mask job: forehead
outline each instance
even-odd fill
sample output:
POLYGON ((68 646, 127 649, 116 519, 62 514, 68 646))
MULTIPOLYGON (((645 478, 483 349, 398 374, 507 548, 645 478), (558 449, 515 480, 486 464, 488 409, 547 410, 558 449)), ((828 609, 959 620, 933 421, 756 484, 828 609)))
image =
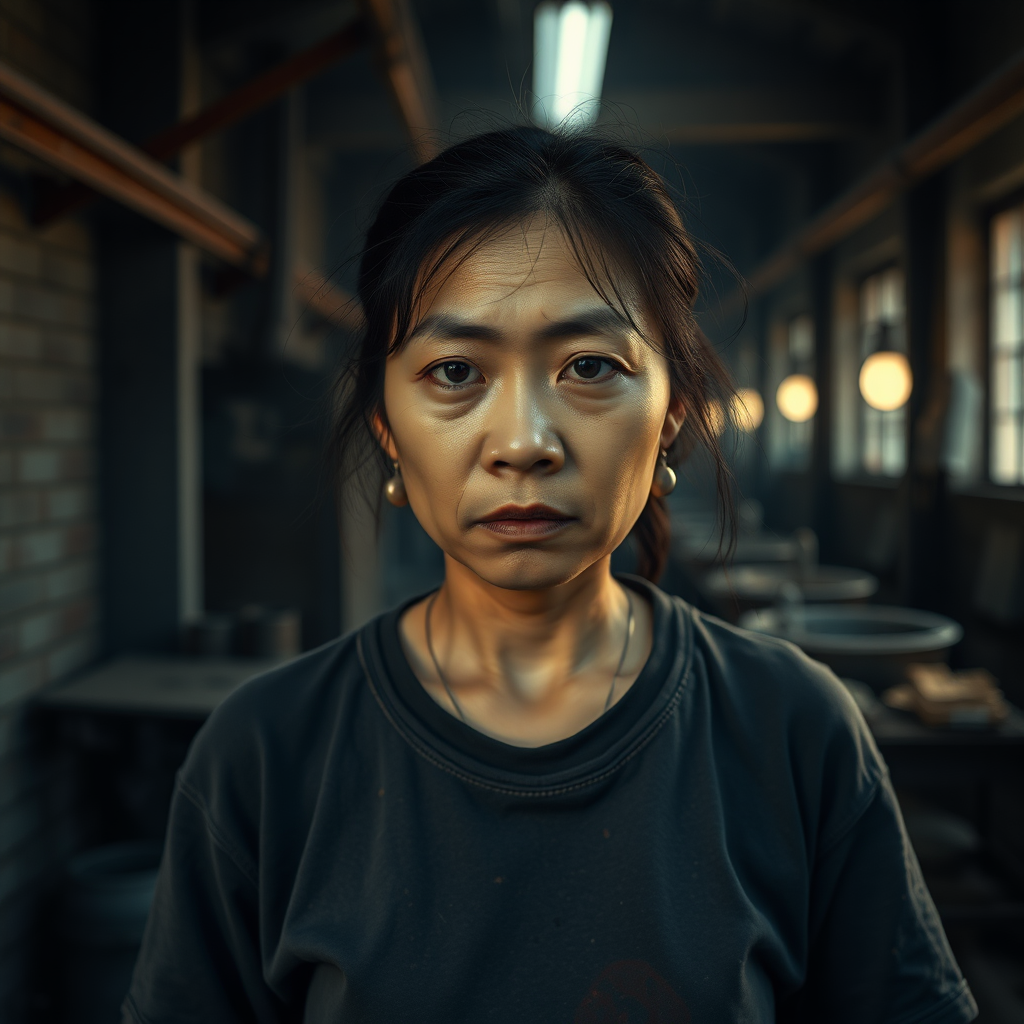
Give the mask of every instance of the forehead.
MULTIPOLYGON (((618 273, 611 267, 597 278, 598 290, 586 274, 560 226, 544 218, 536 217, 527 223, 509 227, 457 250, 436 271, 419 297, 416 319, 440 312, 472 310, 477 317, 543 316, 552 307, 604 305, 608 302, 635 316, 638 311, 632 286, 625 274, 618 273)), ((608 259, 596 259, 596 265, 611 264, 608 259)))

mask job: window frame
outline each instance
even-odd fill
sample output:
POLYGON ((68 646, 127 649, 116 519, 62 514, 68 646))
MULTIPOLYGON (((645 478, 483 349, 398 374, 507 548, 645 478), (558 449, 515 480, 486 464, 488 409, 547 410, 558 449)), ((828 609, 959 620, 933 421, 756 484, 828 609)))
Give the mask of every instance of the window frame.
MULTIPOLYGON (((896 487, 905 477, 910 465, 908 405, 904 405, 899 411, 904 413, 902 437, 903 453, 903 463, 901 471, 896 474, 870 470, 865 465, 865 416, 870 408, 861 394, 859 384, 859 371, 868 355, 863 353, 865 325, 863 313, 863 290, 867 281, 893 270, 898 270, 902 278, 902 291, 901 300, 902 312, 900 324, 903 340, 903 353, 907 354, 906 272, 903 261, 899 257, 894 257, 853 278, 857 305, 856 320, 856 343, 855 376, 852 383, 856 413, 855 420, 857 464, 856 471, 846 478, 851 482, 884 487, 896 487)), ((884 412, 871 410, 885 416, 884 412)))
MULTIPOLYGON (((983 330, 983 355, 981 365, 984 376, 982 449, 983 471, 981 478, 986 496, 1018 501, 1024 499, 1024 468, 1016 481, 1007 483, 995 481, 992 474, 993 396, 992 380, 993 362, 994 301, 993 278, 993 226, 997 216, 1018 207, 1024 221, 1024 186, 1000 198, 997 202, 989 204, 980 211, 984 219, 982 235, 984 242, 984 304, 982 320, 983 330)), ((1022 438, 1021 444, 1024 445, 1024 401, 1020 411, 1022 438)), ((1022 269, 1021 280, 1022 303, 1024 303, 1024 269, 1022 269)), ((1022 338, 1020 359, 1024 360, 1024 338, 1022 338)))

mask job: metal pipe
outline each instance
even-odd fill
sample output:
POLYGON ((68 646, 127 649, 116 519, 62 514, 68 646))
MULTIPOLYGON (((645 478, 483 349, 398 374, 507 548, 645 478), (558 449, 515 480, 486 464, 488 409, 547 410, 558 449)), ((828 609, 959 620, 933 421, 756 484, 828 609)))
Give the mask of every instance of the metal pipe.
POLYGON ((0 137, 50 166, 156 222, 221 259, 259 276, 266 272, 267 258, 263 237, 253 224, 201 189, 184 182, 170 170, 7 66, 0 62, 0 137))

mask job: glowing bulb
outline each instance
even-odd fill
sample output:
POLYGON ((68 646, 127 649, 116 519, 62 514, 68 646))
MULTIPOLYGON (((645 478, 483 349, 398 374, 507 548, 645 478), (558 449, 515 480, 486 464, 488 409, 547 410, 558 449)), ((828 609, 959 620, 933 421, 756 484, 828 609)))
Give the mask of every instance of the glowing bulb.
POLYGON ((892 351, 881 351, 870 355, 864 362, 859 375, 859 388, 864 399, 872 408, 883 411, 891 411, 901 408, 908 400, 912 391, 913 379, 908 360, 903 353, 892 351))
POLYGON ((731 401, 731 418, 734 424, 741 430, 747 433, 754 433, 763 421, 764 411, 764 404, 760 394, 755 388, 740 388, 731 401))
POLYGON ((806 422, 814 416, 818 405, 818 395, 816 385, 810 376, 803 374, 793 374, 783 379, 776 392, 776 403, 782 415, 791 422, 806 422))

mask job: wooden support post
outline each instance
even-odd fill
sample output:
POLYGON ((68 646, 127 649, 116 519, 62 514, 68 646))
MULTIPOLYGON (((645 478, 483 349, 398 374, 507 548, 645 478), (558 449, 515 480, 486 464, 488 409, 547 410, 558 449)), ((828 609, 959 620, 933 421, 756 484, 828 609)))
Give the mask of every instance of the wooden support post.
POLYGON ((811 296, 813 313, 815 373, 819 399, 815 416, 811 458, 812 501, 814 526, 819 538, 819 553, 829 560, 838 559, 834 506, 834 490, 831 471, 832 425, 834 415, 832 341, 833 317, 833 260, 828 252, 815 257, 811 265, 811 296))
POLYGON ((941 461, 948 388, 945 327, 946 259, 945 176, 940 175, 916 187, 906 197, 903 210, 905 247, 907 348, 915 385, 907 406, 909 461, 900 496, 902 538, 899 569, 902 598, 915 607, 943 610, 945 580, 943 546, 946 483, 941 461))
POLYGON ((367 21, 374 33, 380 70, 397 106, 417 160, 424 163, 438 153, 436 142, 432 136, 437 127, 437 101, 431 73, 422 42, 405 0, 359 0, 367 21))
POLYGON ((214 256, 257 275, 266 273, 266 251, 258 229, 212 196, 184 182, 159 163, 0 62, 0 138, 20 148, 51 167, 83 183, 181 236, 214 256))

